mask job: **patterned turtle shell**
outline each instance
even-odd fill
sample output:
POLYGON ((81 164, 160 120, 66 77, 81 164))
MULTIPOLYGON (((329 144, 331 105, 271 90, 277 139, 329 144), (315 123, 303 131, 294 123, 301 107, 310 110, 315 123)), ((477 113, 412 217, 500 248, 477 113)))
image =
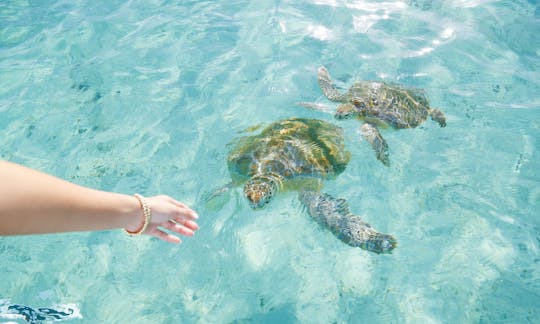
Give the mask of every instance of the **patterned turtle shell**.
POLYGON ((244 137, 236 141, 229 155, 228 162, 229 171, 235 180, 244 181, 256 175, 271 174, 277 175, 285 180, 300 177, 313 177, 323 179, 330 179, 343 172, 350 159, 350 153, 345 148, 343 133, 341 128, 331 123, 315 119, 291 118, 272 123, 257 135, 244 137))

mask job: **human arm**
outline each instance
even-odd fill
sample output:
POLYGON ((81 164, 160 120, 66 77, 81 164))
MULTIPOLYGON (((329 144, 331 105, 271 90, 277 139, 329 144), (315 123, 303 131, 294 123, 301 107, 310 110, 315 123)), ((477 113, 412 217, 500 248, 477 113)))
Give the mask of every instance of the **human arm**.
MULTIPOLYGON (((5 161, 0 161, 0 235, 13 235, 81 231, 88 231, 124 228, 131 232, 136 232, 142 225, 144 220, 142 211, 138 199, 133 196, 97 190, 84 187, 26 167, 5 161)), ((162 231, 158 226, 165 228, 174 233, 186 236, 192 236, 198 227, 195 221, 198 217, 196 213, 185 205, 167 196, 156 196, 147 198, 151 213, 151 220, 144 233, 172 243, 181 243, 180 237, 162 231)))

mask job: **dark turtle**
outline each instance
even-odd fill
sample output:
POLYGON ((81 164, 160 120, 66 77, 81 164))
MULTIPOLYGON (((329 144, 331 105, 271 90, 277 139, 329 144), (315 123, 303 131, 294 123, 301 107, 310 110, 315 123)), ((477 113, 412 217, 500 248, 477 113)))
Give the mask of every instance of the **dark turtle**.
MULTIPOLYGON (((331 179, 344 171, 350 159, 350 154, 345 147, 342 129, 331 123, 315 119, 292 118, 272 123, 257 135, 242 137, 235 142, 228 158, 228 166, 233 182, 228 186, 244 184, 244 193, 252 208, 258 209, 269 203, 278 191, 284 189, 299 191, 300 200, 306 207, 310 215, 325 227, 329 229, 345 243, 378 253, 390 252, 396 245, 396 240, 392 236, 378 233, 359 217, 351 214, 344 199, 337 199, 318 191, 322 188, 323 180, 331 179)), ((225 190, 219 190, 220 194, 225 190)))
MULTIPOLYGON (((372 146, 378 159, 385 165, 389 167, 388 145, 378 130, 378 126, 389 126, 396 129, 416 127, 425 121, 429 116, 442 127, 446 126, 445 115, 439 110, 430 107, 425 92, 419 89, 406 88, 375 81, 362 81, 354 83, 346 93, 340 93, 333 83, 328 71, 325 67, 319 67, 318 72, 318 83, 323 93, 329 100, 340 103, 334 116, 338 119, 356 118, 364 120, 361 130, 362 135, 372 146)), ((305 105, 311 108, 322 110, 318 105, 305 105)))

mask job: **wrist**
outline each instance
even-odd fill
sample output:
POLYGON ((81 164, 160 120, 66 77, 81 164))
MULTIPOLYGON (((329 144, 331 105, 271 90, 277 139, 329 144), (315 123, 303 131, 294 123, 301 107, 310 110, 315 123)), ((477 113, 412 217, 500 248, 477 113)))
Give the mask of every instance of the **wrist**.
POLYGON ((136 200, 138 208, 136 215, 133 220, 128 226, 124 227, 124 232, 131 236, 135 236, 144 233, 151 220, 151 211, 148 203, 145 197, 139 194, 135 194, 131 197, 136 200))

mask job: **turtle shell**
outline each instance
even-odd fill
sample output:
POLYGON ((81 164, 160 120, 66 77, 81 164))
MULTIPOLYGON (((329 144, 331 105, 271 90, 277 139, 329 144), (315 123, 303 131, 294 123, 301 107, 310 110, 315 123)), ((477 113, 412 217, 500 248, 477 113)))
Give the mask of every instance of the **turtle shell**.
POLYGON ((396 128, 414 128, 422 123, 426 120, 430 108, 428 100, 424 92, 420 89, 406 88, 400 86, 380 82, 368 81, 356 82, 348 91, 344 97, 344 102, 349 102, 356 106, 362 105, 366 108, 365 113, 366 118, 378 119, 387 123, 396 128))
POLYGON ((298 177, 314 177, 324 179, 329 179, 343 172, 350 159, 350 153, 345 149, 343 133, 341 128, 331 123, 315 119, 291 118, 272 123, 257 135, 242 137, 235 142, 228 158, 228 167, 231 174, 236 180, 245 180, 259 174, 277 174, 286 179, 290 179, 298 177))

